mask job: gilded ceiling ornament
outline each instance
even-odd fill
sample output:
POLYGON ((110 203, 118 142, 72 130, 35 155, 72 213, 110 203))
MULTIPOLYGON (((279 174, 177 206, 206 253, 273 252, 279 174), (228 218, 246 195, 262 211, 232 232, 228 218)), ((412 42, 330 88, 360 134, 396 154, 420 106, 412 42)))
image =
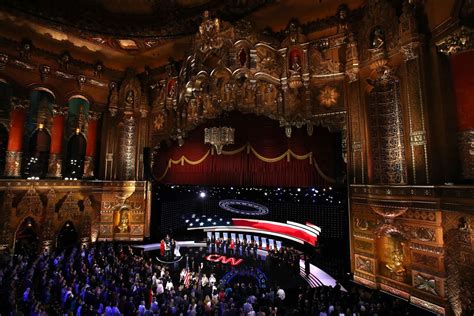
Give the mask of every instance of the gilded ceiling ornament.
POLYGON ((320 102, 324 107, 329 108, 337 104, 338 99, 339 97, 339 93, 336 89, 336 88, 329 86, 324 86, 320 91, 318 98, 320 102))
POLYGON ((200 48, 201 52, 206 53, 212 50, 220 48, 223 44, 223 40, 218 36, 220 32, 221 23, 218 18, 212 19, 209 16, 209 11, 205 11, 203 15, 203 21, 199 27, 199 35, 201 40, 201 44, 200 48))

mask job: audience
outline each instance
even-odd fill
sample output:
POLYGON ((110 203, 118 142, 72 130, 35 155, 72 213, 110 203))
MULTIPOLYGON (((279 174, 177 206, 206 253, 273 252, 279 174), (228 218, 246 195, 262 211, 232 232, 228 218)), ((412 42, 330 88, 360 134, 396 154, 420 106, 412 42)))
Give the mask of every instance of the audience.
MULTIPOLYGON (((108 316, 121 315, 217 315, 221 316, 262 315, 406 315, 407 311, 406 306, 397 301, 383 299, 378 293, 355 287, 348 292, 341 291, 340 287, 321 287, 314 289, 302 287, 297 290, 298 300, 292 300, 286 297, 285 290, 279 287, 266 289, 259 288, 250 283, 221 284, 214 273, 208 278, 204 270, 195 270, 185 269, 180 272, 162 266, 155 260, 125 245, 106 243, 96 243, 88 247, 49 254, 45 252, 39 255, 4 257, 0 264, 0 315, 104 315, 108 316)), ((297 256, 289 252, 285 254, 271 253, 271 261, 292 257, 286 264, 296 263, 297 256)))

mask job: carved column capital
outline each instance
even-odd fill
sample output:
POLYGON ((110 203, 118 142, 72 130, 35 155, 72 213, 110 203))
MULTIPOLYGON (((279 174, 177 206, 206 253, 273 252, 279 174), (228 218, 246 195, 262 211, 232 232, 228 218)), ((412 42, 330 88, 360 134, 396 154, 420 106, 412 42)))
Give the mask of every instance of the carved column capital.
POLYGON ((466 50, 473 48, 474 36, 474 30, 464 26, 459 27, 446 36, 440 40, 435 44, 439 52, 448 56, 453 55, 466 50))

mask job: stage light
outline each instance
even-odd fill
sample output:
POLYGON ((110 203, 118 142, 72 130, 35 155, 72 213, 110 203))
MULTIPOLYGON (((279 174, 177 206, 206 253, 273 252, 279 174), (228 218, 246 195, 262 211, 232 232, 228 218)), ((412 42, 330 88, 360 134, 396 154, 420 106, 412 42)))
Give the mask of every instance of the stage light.
POLYGON ((199 225, 202 226, 205 224, 202 222, 200 222, 199 225))
POLYGON ((206 193, 202 191, 199 193, 199 195, 201 198, 205 198, 206 197, 206 193))
POLYGON ((297 188, 297 191, 300 192, 302 190, 299 188, 297 188))
POLYGON ((186 218, 185 223, 188 223, 189 221, 189 219, 187 219, 186 218))

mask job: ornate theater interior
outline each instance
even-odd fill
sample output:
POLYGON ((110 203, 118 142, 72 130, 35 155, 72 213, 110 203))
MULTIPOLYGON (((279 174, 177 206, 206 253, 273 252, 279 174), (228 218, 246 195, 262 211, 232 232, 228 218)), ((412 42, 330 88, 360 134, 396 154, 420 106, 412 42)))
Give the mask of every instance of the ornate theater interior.
POLYGON ((87 0, 73 2, 56 0, 1 0, 0 6, 0 315, 15 315, 293 315, 472 315, 474 308, 474 2, 470 0, 87 0))

